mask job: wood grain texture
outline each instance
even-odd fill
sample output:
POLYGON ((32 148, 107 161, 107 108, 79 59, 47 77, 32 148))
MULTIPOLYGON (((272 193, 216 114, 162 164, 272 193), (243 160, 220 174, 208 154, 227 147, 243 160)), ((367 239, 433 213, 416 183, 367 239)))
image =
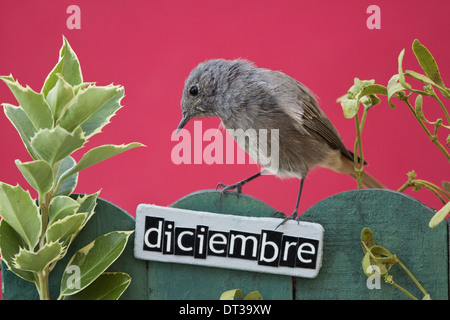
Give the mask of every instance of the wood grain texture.
MULTIPOLYGON (((232 289, 241 289, 244 295, 257 289, 264 299, 292 299, 292 277, 286 276, 251 272, 235 270, 202 267, 169 263, 149 262, 149 277, 150 299, 219 299, 222 292, 232 289)), ((245 216, 270 217, 277 211, 260 200, 244 194, 238 196, 233 193, 225 194, 220 203, 219 192, 212 190, 206 190, 189 194, 171 205, 172 207, 192 210, 245 216)))
MULTIPOLYGON (((312 280, 296 278, 295 299, 410 299, 391 285, 386 284, 381 278, 381 289, 368 290, 366 284, 368 278, 363 274, 361 263, 363 256, 360 241, 360 233, 364 227, 368 227, 373 231, 376 243, 395 253, 434 299, 448 299, 448 236, 447 225, 445 221, 432 230, 427 225, 434 211, 411 197, 390 190, 356 190, 338 194, 319 202, 301 215, 301 221, 312 221, 322 224, 325 230, 324 239, 324 255, 322 268, 318 277, 312 280)), ((423 295, 401 267, 396 264, 389 273, 394 276, 394 281, 422 300, 423 295)))
MULTIPOLYGON (((319 223, 325 228, 322 267, 316 279, 296 278, 294 282, 292 277, 234 270, 136 260, 133 253, 133 240, 131 237, 123 254, 108 270, 128 272, 132 277, 132 283, 121 299, 218 299, 223 291, 240 288, 245 294, 258 289, 264 299, 386 299, 408 299, 405 295, 381 279, 381 289, 369 290, 366 285, 367 279, 363 272, 361 264, 363 255, 360 242, 360 233, 365 226, 373 231, 376 243, 395 253, 430 294, 433 299, 448 299, 449 267, 448 240, 448 225, 445 221, 432 230, 427 225, 434 211, 411 197, 388 190, 354 190, 332 196, 314 205, 301 215, 301 220, 319 223)), ((189 194, 170 206, 177 208, 247 216, 272 217, 276 210, 260 200, 247 195, 225 194, 220 203, 218 191, 205 190, 189 194)), ((113 230, 131 230, 135 228, 135 219, 121 209, 107 201, 99 199, 96 213, 86 227, 79 235, 64 260, 59 262, 52 275, 50 283, 51 297, 55 299, 59 291, 59 280, 67 262, 74 252, 100 235, 113 230)), ((2 264, 3 299, 38 299, 34 285, 16 276, 2 264)), ((390 272, 394 277, 394 281, 421 299, 421 292, 399 266, 394 266, 390 272)))

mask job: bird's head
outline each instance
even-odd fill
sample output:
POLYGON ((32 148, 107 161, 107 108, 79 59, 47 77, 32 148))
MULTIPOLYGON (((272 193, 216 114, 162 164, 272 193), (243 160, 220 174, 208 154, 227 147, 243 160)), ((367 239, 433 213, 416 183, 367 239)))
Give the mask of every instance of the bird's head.
POLYGON ((247 62, 240 60, 233 60, 216 59, 203 62, 193 69, 185 82, 181 101, 182 119, 177 129, 178 131, 186 125, 190 119, 201 117, 206 117, 217 116, 221 118, 228 112, 230 101, 230 94, 229 89, 236 75, 239 66, 247 62))

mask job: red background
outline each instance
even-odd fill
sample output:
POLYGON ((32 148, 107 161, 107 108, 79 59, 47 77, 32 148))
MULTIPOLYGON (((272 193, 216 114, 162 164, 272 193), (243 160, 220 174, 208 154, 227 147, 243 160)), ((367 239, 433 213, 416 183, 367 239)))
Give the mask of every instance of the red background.
MULTIPOLYGON (((178 142, 171 142, 171 134, 181 119, 180 102, 184 82, 192 68, 202 61, 213 58, 244 58, 255 62, 258 66, 282 71, 304 83, 319 97, 320 105, 339 131, 346 145, 352 149, 355 136, 354 120, 344 119, 341 106, 335 102, 353 83, 353 78, 372 79, 384 86, 397 69, 397 56, 406 47, 404 69, 421 70, 410 47, 415 37, 429 48, 438 62, 444 81, 450 82, 449 73, 450 65, 448 41, 450 2, 442 0, 414 1, 361 0, 349 1, 270 1, 212 0, 116 1, 59 1, 1 1, 0 8, 0 75, 12 74, 23 85, 27 84, 39 92, 44 80, 57 61, 64 34, 79 57, 85 81, 94 81, 101 85, 112 83, 124 85, 126 97, 121 101, 124 106, 100 135, 94 136, 82 151, 107 143, 121 144, 136 141, 144 143, 148 147, 134 149, 81 172, 76 193, 92 193, 102 189, 101 197, 114 203, 133 215, 138 203, 152 203, 165 206, 194 191, 214 188, 218 182, 232 183, 258 172, 256 165, 174 165, 171 160, 171 150, 178 142), (367 7, 374 4, 381 8, 381 30, 370 30, 366 27, 367 7), (81 8, 81 30, 68 30, 66 8, 73 3, 81 8)), ((448 161, 428 139, 406 107, 398 101, 396 110, 388 108, 386 98, 382 96, 382 104, 370 110, 363 133, 364 156, 371 165, 366 169, 391 189, 397 189, 407 180, 406 173, 414 168, 419 177, 439 184, 450 176, 448 161)), ((14 160, 29 161, 29 157, 16 131, 2 112, 0 116, 0 181, 30 189, 14 164, 14 160)), ((245 186, 244 191, 289 214, 293 209, 298 190, 298 180, 281 180, 272 176, 265 176, 245 186)), ((356 188, 356 182, 351 178, 323 169, 316 169, 307 177, 300 207, 301 212, 320 200, 337 193, 356 188)), ((440 207, 440 202, 426 190, 418 192, 407 192, 432 207, 440 207)), ((0 102, 18 104, 7 87, 0 82, 0 102)), ((442 116, 437 105, 426 100, 424 110, 430 119, 442 116)), ((218 118, 203 119, 203 130, 219 127, 218 118)), ((193 121, 185 127, 193 134, 193 121)))

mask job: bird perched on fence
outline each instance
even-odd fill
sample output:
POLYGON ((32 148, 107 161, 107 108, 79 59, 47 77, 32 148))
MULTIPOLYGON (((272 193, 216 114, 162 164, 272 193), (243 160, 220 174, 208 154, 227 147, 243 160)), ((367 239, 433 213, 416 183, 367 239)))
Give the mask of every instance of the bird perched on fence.
MULTIPOLYGON (((216 116, 220 118, 224 127, 229 131, 254 129, 257 135, 261 130, 278 130, 278 141, 267 139, 268 148, 274 150, 272 144, 276 143, 278 151, 277 163, 264 164, 265 169, 248 178, 231 185, 219 183, 217 187, 223 187, 222 192, 234 189, 240 193, 243 185, 268 171, 280 177, 298 177, 301 181, 295 209, 291 216, 287 216, 280 225, 291 219, 297 218, 298 207, 305 179, 311 169, 316 166, 328 168, 340 173, 348 174, 354 177, 354 154, 345 147, 336 129, 318 105, 317 101, 309 89, 298 81, 281 72, 256 67, 253 63, 242 59, 234 60, 215 59, 203 62, 193 69, 186 80, 181 100, 182 118, 177 130, 184 127, 191 118, 216 116)), ((253 143, 247 139, 235 139, 238 144, 249 154, 258 154, 258 143, 253 143)), ((370 188, 384 188, 382 184, 364 171, 362 177, 363 184, 370 188)))

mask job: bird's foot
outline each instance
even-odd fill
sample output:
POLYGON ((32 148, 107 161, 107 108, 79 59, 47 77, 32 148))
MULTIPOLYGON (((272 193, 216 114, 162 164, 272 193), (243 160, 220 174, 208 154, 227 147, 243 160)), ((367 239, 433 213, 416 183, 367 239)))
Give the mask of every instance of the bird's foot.
POLYGON ((229 192, 234 189, 236 194, 239 195, 241 192, 242 194, 242 187, 244 183, 241 181, 231 185, 226 185, 221 182, 218 183, 216 187, 216 192, 220 187, 224 188, 220 190, 220 196, 219 194, 220 199, 220 203, 222 201, 222 197, 224 193, 229 192))
POLYGON ((274 214, 275 215, 280 215, 285 218, 283 220, 275 229, 275 230, 279 228, 280 226, 285 224, 288 220, 295 220, 299 222, 297 215, 297 211, 295 211, 289 216, 280 211, 279 211, 274 214))

